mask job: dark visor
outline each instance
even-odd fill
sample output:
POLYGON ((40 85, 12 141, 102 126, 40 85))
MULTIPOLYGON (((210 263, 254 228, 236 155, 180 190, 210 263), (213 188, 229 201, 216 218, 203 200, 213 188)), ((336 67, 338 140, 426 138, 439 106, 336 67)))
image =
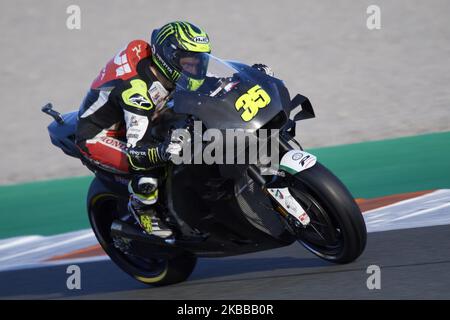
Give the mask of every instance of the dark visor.
POLYGON ((175 49, 170 46, 165 48, 168 51, 166 56, 171 58, 173 65, 182 73, 186 75, 195 79, 204 79, 207 71, 209 59, 209 55, 205 53, 192 52, 179 49, 175 49))

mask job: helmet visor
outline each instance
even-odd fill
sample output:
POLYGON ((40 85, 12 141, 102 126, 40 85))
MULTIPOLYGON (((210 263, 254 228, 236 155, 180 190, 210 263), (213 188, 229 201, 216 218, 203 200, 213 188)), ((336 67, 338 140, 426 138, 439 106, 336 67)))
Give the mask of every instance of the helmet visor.
POLYGON ((209 58, 209 54, 205 53, 190 52, 186 51, 179 50, 176 54, 176 58, 175 62, 179 70, 181 75, 177 82, 177 85, 182 87, 191 91, 195 91, 203 84, 208 68, 209 58))
POLYGON ((193 78, 197 80, 201 80, 205 78, 208 66, 209 59, 209 55, 204 53, 200 53, 183 51, 179 51, 177 58, 177 64, 181 73, 189 77, 193 78))

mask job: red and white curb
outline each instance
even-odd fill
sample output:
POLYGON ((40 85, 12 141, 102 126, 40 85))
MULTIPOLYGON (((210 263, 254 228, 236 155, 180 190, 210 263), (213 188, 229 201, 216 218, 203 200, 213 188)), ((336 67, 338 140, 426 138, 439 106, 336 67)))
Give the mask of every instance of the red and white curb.
POLYGON ((405 200, 386 206, 376 209, 364 212, 364 216, 366 223, 369 232, 374 232, 405 229, 431 226, 446 225, 450 224, 450 189, 439 190, 414 198, 405 200))
POLYGON ((51 236, 32 236, 18 237, 6 239, 0 241, 0 271, 27 267, 30 265, 40 264, 53 256, 94 245, 98 243, 91 229, 72 232, 51 236))

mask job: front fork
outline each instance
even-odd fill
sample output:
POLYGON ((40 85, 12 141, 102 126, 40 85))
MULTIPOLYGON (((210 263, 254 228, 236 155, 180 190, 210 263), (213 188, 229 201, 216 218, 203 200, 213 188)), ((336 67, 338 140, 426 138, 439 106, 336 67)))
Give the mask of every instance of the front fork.
POLYGON ((297 225, 301 225, 305 227, 310 224, 310 218, 305 210, 297 200, 292 196, 286 183, 286 175, 294 175, 313 166, 318 159, 313 155, 304 151, 300 146, 300 150, 294 149, 283 136, 279 136, 279 150, 282 155, 278 170, 277 175, 273 176, 263 176, 260 172, 259 168, 255 165, 250 165, 248 169, 248 175, 278 204, 277 209, 284 217, 293 217, 297 225))

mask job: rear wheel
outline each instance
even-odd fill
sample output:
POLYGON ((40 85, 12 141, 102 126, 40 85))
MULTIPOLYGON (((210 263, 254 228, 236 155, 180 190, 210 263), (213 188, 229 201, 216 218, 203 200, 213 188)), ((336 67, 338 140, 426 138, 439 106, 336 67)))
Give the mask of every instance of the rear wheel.
POLYGON ((115 194, 108 192, 107 188, 99 181, 96 178, 91 185, 88 197, 88 213, 90 222, 93 230, 101 246, 111 259, 114 262, 124 271, 139 281, 148 284, 155 286, 160 286, 172 284, 184 281, 189 277, 195 267, 197 259, 194 255, 188 252, 183 253, 171 258, 152 258, 135 255, 126 239, 119 239, 111 237, 111 226, 113 221, 120 218, 119 214, 118 205, 119 197, 115 194))
POLYGON ((296 174, 289 188, 291 195, 303 206, 312 221, 305 228, 302 224, 291 225, 298 237, 298 241, 310 251, 323 259, 337 263, 347 263, 353 261, 359 257, 365 248, 367 236, 366 226, 360 210, 350 193, 340 180, 321 164, 317 162, 313 167, 296 174))

